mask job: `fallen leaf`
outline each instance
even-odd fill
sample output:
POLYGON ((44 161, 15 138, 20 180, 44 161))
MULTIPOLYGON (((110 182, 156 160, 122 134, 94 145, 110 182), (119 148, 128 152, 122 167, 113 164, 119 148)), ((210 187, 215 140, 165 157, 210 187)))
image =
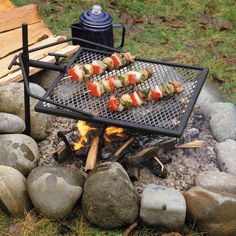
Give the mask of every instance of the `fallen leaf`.
POLYGON ((229 30, 233 28, 232 24, 229 22, 220 22, 216 24, 216 28, 221 31, 224 30, 229 30))
POLYGON ((136 23, 144 23, 145 21, 143 17, 137 16, 133 18, 135 24, 136 23))
POLYGON ((209 1, 205 6, 204 9, 204 13, 208 15, 212 15, 216 9, 217 5, 216 7, 216 4, 214 0, 209 1))
POLYGON ((216 72, 213 72, 212 75, 212 79, 217 82, 222 83, 224 82, 224 79, 219 76, 216 72))
POLYGON ((165 233, 160 236, 182 236, 182 235, 176 232, 172 232, 170 233, 165 233))
POLYGON ((179 20, 169 20, 171 21, 167 21, 166 24, 171 27, 174 28, 182 28, 184 26, 184 22, 179 20))
POLYGON ((14 223, 10 225, 9 229, 8 234, 12 236, 20 236, 22 232, 23 228, 23 223, 21 222, 16 222, 18 223, 14 223))
POLYGON ((235 65, 236 63, 236 57, 232 56, 228 56, 225 60, 228 64, 232 64, 235 65))
POLYGON ((118 5, 117 2, 113 1, 110 1, 108 5, 108 8, 115 9, 117 9, 118 5))
POLYGON ((128 19, 128 14, 126 12, 122 12, 120 16, 120 22, 125 25, 128 19))
POLYGON ((210 15, 203 15, 203 16, 197 19, 197 21, 204 25, 211 24, 215 23, 214 22, 214 18, 210 15))
POLYGON ((148 19, 147 23, 153 25, 158 25, 162 23, 163 21, 164 20, 159 17, 157 19, 156 17, 152 17, 148 19))

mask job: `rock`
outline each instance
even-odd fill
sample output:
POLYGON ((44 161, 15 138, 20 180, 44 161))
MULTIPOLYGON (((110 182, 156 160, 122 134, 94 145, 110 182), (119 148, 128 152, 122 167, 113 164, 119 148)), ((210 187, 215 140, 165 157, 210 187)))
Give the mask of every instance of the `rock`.
POLYGON ((209 235, 216 236, 230 236, 236 235, 236 198, 222 195, 217 193, 212 192, 208 190, 198 186, 196 186, 184 193, 185 198, 187 206, 187 215, 195 221, 200 230, 205 232, 209 235))
POLYGON ((3 134, 1 135, 0 136, 0 165, 5 165, 10 166, 16 169, 22 173, 24 175, 28 175, 29 172, 37 166, 39 159, 39 149, 37 143, 30 137, 26 135, 22 134, 3 134))
POLYGON ((182 229, 185 221, 186 211, 186 205, 184 197, 181 193, 174 189, 162 186, 159 186, 155 184, 148 184, 145 188, 142 194, 140 216, 144 223, 151 226, 156 226, 178 231, 182 229))
POLYGON ((13 217, 20 217, 24 215, 25 211, 27 211, 31 209, 31 205, 30 200, 27 193, 26 186, 26 180, 24 176, 14 168, 7 166, 0 165, 0 207, 2 211, 9 215, 13 217))
POLYGON ((196 176, 195 183, 198 186, 200 186, 210 191, 226 195, 231 194, 235 194, 236 197, 236 176, 227 173, 216 171, 205 171, 203 172, 202 172, 196 176))
POLYGON ((96 225, 100 227, 109 229, 123 226, 132 224, 138 216, 139 208, 139 202, 137 194, 126 172, 120 164, 116 162, 107 162, 97 166, 89 175, 85 183, 82 204, 83 213, 87 220, 96 225))
POLYGON ((19 117, 15 115, 7 113, 1 112, 0 113, 0 134, 21 133, 25 130, 25 124, 23 120, 19 117))
POLYGON ((223 99, 216 85, 215 85, 211 82, 207 80, 204 84, 204 85, 197 100, 196 104, 199 108, 199 113, 203 114, 206 108, 210 105, 215 102, 219 102, 224 100, 223 99))
MULTIPOLYGON (((13 83, 0 87, 0 111, 2 112, 11 113, 16 115, 24 119, 24 87, 23 83, 13 83)), ((47 121, 49 116, 45 114, 36 112, 35 113, 34 108, 38 100, 31 98, 30 100, 31 118, 31 122, 32 136, 34 139, 41 140, 46 138, 47 136, 47 121)), ((33 83, 30 83, 30 88, 33 94, 40 96, 42 96, 45 92, 45 90, 39 86, 33 83)))
POLYGON ((226 141, 219 143, 216 144, 215 148, 217 155, 217 159, 220 169, 221 170, 228 173, 235 175, 236 175, 236 141, 231 139, 226 140, 226 141))
POLYGON ((35 207, 38 211, 44 215, 49 218, 56 219, 61 219, 67 216, 71 211, 82 194, 85 178, 79 170, 61 166, 41 166, 33 170, 29 175, 27 179, 27 187, 29 195, 35 207))
POLYGON ((210 126, 212 133, 214 137, 217 141, 224 141, 227 139, 235 139, 236 141, 236 107, 231 103, 225 103, 220 102, 216 103, 212 103, 211 107, 206 108, 206 115, 211 118, 210 121, 210 126))
POLYGON ((56 71, 50 70, 43 70, 31 76, 32 81, 45 89, 48 89, 52 83, 55 79, 60 73, 56 71))

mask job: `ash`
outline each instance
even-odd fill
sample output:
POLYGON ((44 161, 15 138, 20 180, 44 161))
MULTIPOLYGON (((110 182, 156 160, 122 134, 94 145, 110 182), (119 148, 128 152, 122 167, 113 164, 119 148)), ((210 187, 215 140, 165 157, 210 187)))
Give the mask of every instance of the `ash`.
MULTIPOLYGON (((134 185, 139 193, 141 193, 146 184, 155 183, 164 186, 172 187, 182 192, 194 186, 195 177, 198 173, 209 170, 214 171, 219 170, 217 165, 216 154, 214 151, 215 141, 211 134, 208 121, 205 120, 203 116, 193 113, 189 120, 186 130, 192 128, 196 128, 200 131, 198 140, 203 140, 208 144, 204 147, 196 148, 177 149, 163 153, 160 157, 172 159, 171 163, 164 165, 168 172, 167 177, 164 179, 155 175, 148 169, 144 167, 141 169, 139 181, 135 181, 134 185)), ((40 160, 39 165, 65 165, 70 167, 83 169, 82 167, 83 161, 78 158, 73 160, 66 160, 60 164, 54 159, 53 155, 55 152, 64 142, 58 138, 57 133, 59 131, 71 130, 75 127, 76 121, 70 119, 59 117, 52 117, 49 122, 48 129, 49 135, 46 139, 38 143, 40 151, 40 160)))

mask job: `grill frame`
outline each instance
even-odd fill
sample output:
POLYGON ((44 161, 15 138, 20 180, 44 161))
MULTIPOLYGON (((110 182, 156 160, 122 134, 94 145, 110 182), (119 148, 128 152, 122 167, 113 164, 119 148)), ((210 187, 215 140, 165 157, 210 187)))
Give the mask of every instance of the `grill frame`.
MULTIPOLYGON (((54 106, 49 106, 48 99, 52 94, 54 89, 56 88, 64 76, 65 73, 61 73, 54 81, 42 98, 35 107, 36 111, 48 114, 63 116, 69 118, 85 120, 91 122, 96 122, 105 124, 109 125, 113 125, 145 132, 148 133, 153 133, 170 136, 179 137, 181 136, 187 124, 187 122, 190 116, 199 94, 208 74, 208 68, 171 63, 154 60, 150 60, 141 58, 137 58, 136 61, 140 62, 157 64, 163 66, 171 67, 189 70, 194 70, 199 71, 199 75, 197 81, 186 108, 185 113, 181 115, 180 123, 178 125, 176 129, 165 128, 158 126, 154 126, 124 121, 117 119, 112 119, 99 116, 92 117, 79 113, 81 109, 79 106, 78 113, 74 107, 61 106, 57 104, 53 101, 49 103, 54 106)), ((80 55, 86 50, 91 52, 105 54, 110 55, 114 50, 98 50, 86 48, 81 47, 68 62, 66 68, 70 68, 80 55)))

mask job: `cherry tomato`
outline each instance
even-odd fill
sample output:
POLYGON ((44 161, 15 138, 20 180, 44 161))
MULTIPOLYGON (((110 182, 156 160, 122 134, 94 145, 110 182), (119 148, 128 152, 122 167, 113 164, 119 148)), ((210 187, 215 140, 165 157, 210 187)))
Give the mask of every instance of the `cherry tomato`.
POLYGON ((78 80, 78 76, 74 70, 75 69, 72 68, 68 69, 67 73, 69 73, 67 74, 71 76, 71 80, 73 81, 77 81, 78 80))
POLYGON ((154 100, 154 101, 159 99, 161 97, 160 93, 156 92, 158 91, 152 90, 151 93, 152 100, 154 100))
POLYGON ((100 68, 99 65, 96 65, 92 64, 93 70, 93 74, 95 75, 99 75, 100 68))
POLYGON ((120 62, 118 58, 117 59, 117 55, 112 55, 111 58, 113 61, 115 66, 119 66, 120 64, 120 62))
POLYGON ((136 75, 134 74, 128 74, 128 78, 130 86, 131 85, 135 85, 136 83, 136 75))
POLYGON ((115 89, 114 82, 113 84, 113 79, 110 77, 108 77, 108 81, 110 89, 110 92, 113 93, 114 93, 115 89))
POLYGON ((114 98, 111 99, 107 101, 109 102, 106 104, 108 104, 108 108, 112 111, 118 111, 118 107, 119 103, 118 99, 114 98))
POLYGON ((91 96, 98 97, 99 97, 99 94, 97 86, 93 83, 92 82, 88 82, 87 85, 87 87, 90 91, 91 96))
POLYGON ((133 92, 130 96, 131 96, 132 102, 133 107, 136 107, 138 104, 134 94, 133 92))

